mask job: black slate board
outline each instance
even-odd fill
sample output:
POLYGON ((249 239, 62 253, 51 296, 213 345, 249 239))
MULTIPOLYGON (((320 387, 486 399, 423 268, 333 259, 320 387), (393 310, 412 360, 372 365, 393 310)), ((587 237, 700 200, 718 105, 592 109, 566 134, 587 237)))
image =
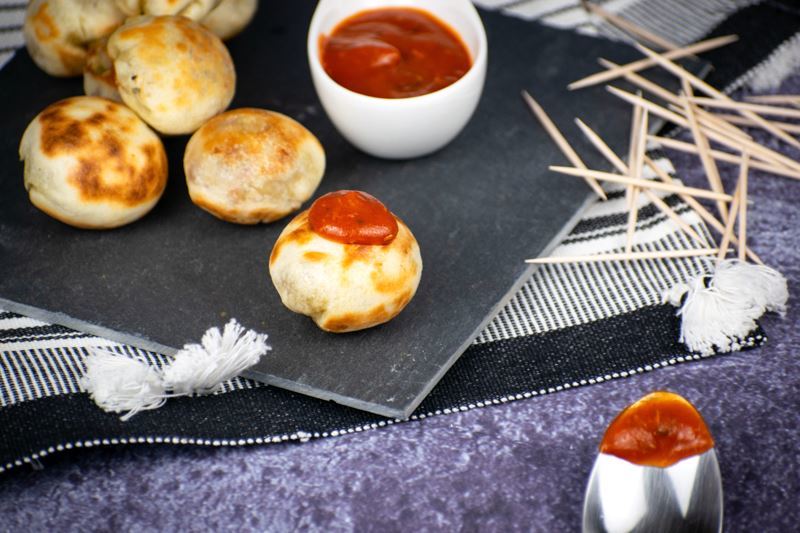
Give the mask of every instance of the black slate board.
POLYGON ((187 342, 197 342, 205 330, 235 317, 245 326, 269 333, 274 350, 251 372, 254 377, 279 386, 387 416, 404 417, 412 411, 529 272, 523 260, 540 254, 571 222, 586 200, 589 189, 581 180, 547 172, 547 165, 566 162, 525 108, 518 91, 530 89, 591 164, 602 164, 571 123, 573 116, 583 117, 621 152, 625 144, 628 108, 598 88, 570 94, 564 87, 577 77, 597 70, 596 56, 625 62, 635 56, 627 47, 489 13, 482 12, 489 39, 489 70, 482 102, 467 129, 448 147, 430 157, 404 162, 383 161, 361 154, 341 138, 324 115, 311 85, 306 59, 305 36, 313 6, 311 2, 263 2, 256 21, 229 45, 239 76, 234 107, 253 106, 278 110, 301 121, 320 138, 326 150, 328 170, 317 195, 343 188, 363 189, 378 197, 409 225, 419 241, 425 265, 417 296, 400 316, 384 326, 342 336, 322 332, 307 318, 285 310, 268 276, 267 257, 286 220, 265 226, 243 227, 221 222, 192 205, 186 192, 181 164, 186 137, 164 139, 170 162, 170 182, 162 200, 147 217, 127 227, 105 232, 80 231, 54 221, 32 207, 23 188, 17 146, 25 126, 47 104, 81 92, 80 80, 54 80, 37 69, 23 50, 0 73, 3 130, 0 151, 0 306, 146 348, 170 353, 187 342))

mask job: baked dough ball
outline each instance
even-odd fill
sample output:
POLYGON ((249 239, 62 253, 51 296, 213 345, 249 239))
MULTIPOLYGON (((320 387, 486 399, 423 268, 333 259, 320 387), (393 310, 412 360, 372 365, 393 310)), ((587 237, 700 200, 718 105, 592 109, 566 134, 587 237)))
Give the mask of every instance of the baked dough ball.
POLYGON ((115 70, 118 87, 122 100, 153 128, 165 134, 184 134, 193 132, 208 119, 226 109, 234 95, 236 78, 233 63, 227 49, 220 39, 201 25, 181 16, 167 16, 163 17, 141 16, 129 20, 110 36, 107 49, 115 70))
POLYGON ((241 224, 253 224, 273 221, 299 209, 302 203, 309 199, 319 184, 325 169, 325 156, 322 146, 313 134, 296 121, 280 113, 252 108, 242 108, 223 113, 206 122, 191 138, 185 150, 184 167, 189 193, 194 203, 220 219, 241 224))
POLYGON ((125 20, 125 16, 118 8, 113 0, 33 0, 28 4, 23 28, 23 32, 27 49, 34 62, 50 75, 63 77, 78 76, 83 72, 88 46, 91 41, 108 35, 125 20))
POLYGON ((97 96, 120 102, 122 102, 117 86, 116 77, 113 64, 107 52, 107 38, 102 38, 92 43, 89 48, 85 67, 84 68, 84 93, 89 96, 97 96))
POLYGON ((30 123, 23 135, 20 146, 20 157, 24 162, 24 184, 32 204, 54 218, 73 226, 92 229, 113 228, 132 222, 147 213, 157 202, 165 188, 167 177, 167 161, 163 146, 157 135, 131 111, 123 105, 97 97, 79 96, 57 102, 47 107, 30 123))
POLYGON ((398 229, 396 237, 389 244, 381 245, 344 244, 321 236, 312 229, 309 220, 309 209, 295 217, 282 232, 273 248, 269 261, 270 275, 284 305, 293 311, 311 317, 322 330, 333 332, 348 332, 368 328, 391 320, 407 305, 416 292, 422 271, 422 262, 417 241, 404 223, 395 217, 398 229))
POLYGON ((214 9, 200 21, 202 25, 208 28, 219 37, 224 40, 230 39, 244 29, 251 21, 258 7, 258 0, 221 0, 218 6, 214 9))
POLYGON ((150 15, 157 16, 170 15, 183 16, 196 21, 204 17, 219 4, 220 0, 116 0, 118 7, 129 17, 140 15, 150 15))

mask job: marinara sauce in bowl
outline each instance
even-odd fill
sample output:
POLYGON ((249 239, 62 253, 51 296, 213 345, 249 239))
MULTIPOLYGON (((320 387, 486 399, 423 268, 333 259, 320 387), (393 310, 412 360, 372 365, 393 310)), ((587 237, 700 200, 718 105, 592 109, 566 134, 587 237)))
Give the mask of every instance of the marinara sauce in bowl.
POLYGON ((487 46, 485 32, 477 12, 469 0, 414 0, 398 1, 356 0, 321 0, 313 17, 308 36, 308 53, 313 82, 325 110, 340 133, 359 149, 379 157, 397 159, 417 157, 436 151, 452 140, 464 127, 477 106, 484 85, 487 57, 487 46))

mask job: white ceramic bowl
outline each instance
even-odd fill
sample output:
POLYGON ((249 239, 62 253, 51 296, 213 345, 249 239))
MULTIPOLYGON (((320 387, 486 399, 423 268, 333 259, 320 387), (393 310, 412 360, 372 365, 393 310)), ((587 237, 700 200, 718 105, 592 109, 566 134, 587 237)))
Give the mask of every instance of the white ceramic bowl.
POLYGON ((475 110, 483 89, 487 64, 487 42, 484 28, 479 16, 470 0, 320 0, 310 24, 307 43, 308 57, 314 86, 327 114, 341 134, 356 147, 374 156, 392 159, 405 159, 425 155, 440 149, 449 142, 462 130, 475 110), (414 97, 394 99, 373 97, 354 92, 338 84, 323 69, 320 58, 319 41, 321 35, 328 35, 340 21, 360 11, 384 7, 413 7, 426 10, 447 24, 457 32, 470 52, 472 63, 470 70, 461 78, 451 85, 432 93, 414 97))

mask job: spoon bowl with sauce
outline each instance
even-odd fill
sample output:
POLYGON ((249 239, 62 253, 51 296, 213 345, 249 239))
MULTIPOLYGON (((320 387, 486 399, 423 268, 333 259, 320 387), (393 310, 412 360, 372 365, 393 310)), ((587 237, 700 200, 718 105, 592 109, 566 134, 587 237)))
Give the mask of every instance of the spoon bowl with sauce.
POLYGON ((621 533, 625 532, 658 533, 704 532, 717 533, 722 529, 723 507, 721 478, 713 440, 703 419, 691 403, 675 393, 660 391, 645 396, 622 411, 609 426, 602 440, 587 488, 584 504, 583 533, 621 533))
POLYGON ((480 18, 470 0, 321 0, 312 18, 308 34, 308 58, 314 86, 326 112, 340 133, 352 144, 366 153, 388 159, 405 159, 427 155, 445 146, 464 128, 475 110, 483 89, 487 63, 487 40, 480 18))

